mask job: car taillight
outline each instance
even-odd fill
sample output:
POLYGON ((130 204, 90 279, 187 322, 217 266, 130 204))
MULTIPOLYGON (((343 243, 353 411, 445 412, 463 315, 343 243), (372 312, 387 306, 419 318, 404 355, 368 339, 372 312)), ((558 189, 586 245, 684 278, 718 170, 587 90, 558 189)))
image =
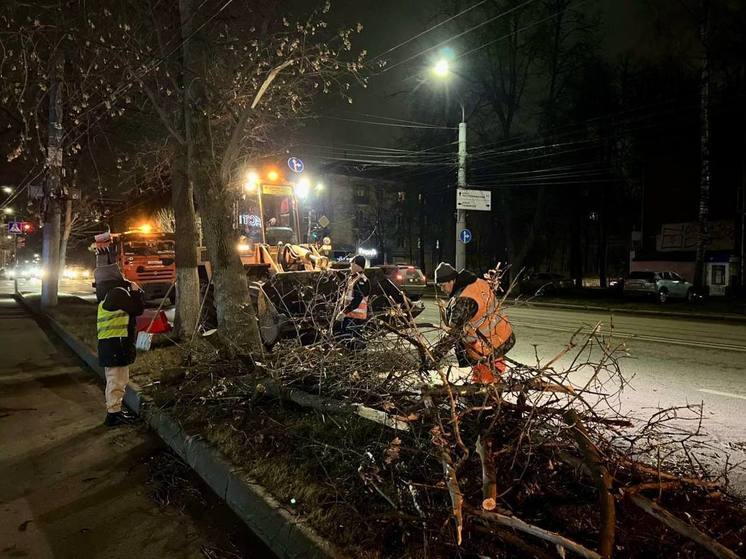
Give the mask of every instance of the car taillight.
POLYGON ((396 277, 396 278, 398 281, 402 281, 403 280, 403 276, 401 274, 397 274, 396 277))

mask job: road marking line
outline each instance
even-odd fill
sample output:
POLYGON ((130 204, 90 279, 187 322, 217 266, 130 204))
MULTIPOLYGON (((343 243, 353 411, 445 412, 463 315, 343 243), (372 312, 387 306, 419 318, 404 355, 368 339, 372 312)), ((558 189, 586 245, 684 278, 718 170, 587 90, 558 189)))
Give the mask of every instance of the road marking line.
POLYGON ((699 389, 700 392, 729 397, 746 400, 746 396, 731 393, 708 389, 699 389))

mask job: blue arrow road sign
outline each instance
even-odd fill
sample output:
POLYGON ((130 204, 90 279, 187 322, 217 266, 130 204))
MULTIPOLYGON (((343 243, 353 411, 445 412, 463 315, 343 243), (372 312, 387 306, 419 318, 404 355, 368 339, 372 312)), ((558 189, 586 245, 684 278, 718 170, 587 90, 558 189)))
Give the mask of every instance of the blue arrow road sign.
POLYGON ((304 164, 302 160, 298 158, 294 157, 290 157, 287 162, 288 166, 293 172, 298 173, 302 173, 304 169, 304 164))
POLYGON ((462 229, 459 234, 459 238, 462 243, 467 244, 472 240, 472 232, 468 229, 462 229))

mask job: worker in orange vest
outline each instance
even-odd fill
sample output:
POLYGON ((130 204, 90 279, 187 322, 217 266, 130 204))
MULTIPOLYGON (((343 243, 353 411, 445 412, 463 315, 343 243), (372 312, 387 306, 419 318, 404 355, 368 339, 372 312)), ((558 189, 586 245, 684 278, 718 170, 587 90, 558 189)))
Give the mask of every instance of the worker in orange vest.
POLYGON ((339 331, 340 337, 353 349, 364 349, 365 345, 362 339, 361 331, 368 317, 368 303, 370 295, 370 283, 363 272, 366 263, 365 257, 358 255, 351 260, 349 274, 346 280, 340 314, 341 324, 339 331))
POLYGON ((435 270, 435 282, 449 297, 445 315, 446 326, 450 333, 436 345, 432 354, 438 360, 454 347, 460 367, 472 365, 472 381, 478 383, 491 383, 497 381, 497 375, 505 370, 505 362, 503 356, 513 347, 515 340, 510 323, 500 307, 500 302, 489 283, 466 270, 458 271, 449 264, 442 261, 435 270))

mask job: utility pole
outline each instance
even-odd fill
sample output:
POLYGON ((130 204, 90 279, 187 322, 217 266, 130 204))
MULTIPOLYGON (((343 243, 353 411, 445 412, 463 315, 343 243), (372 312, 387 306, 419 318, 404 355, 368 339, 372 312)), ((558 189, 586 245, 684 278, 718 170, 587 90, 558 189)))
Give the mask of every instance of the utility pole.
POLYGON ((702 60, 700 74, 700 151, 701 159, 699 205, 698 212, 698 239, 696 248, 695 271, 694 284, 696 289, 703 290, 706 284, 705 277, 705 259, 709 234, 708 227, 710 196, 710 105, 710 83, 709 32, 710 0, 701 0, 701 7, 699 32, 702 45, 702 60))
MULTIPOLYGON (((457 188, 462 189, 466 188, 466 163, 467 149, 465 111, 462 103, 461 109, 462 111, 462 119, 459 124, 458 133, 458 165, 457 188)), ((460 239, 460 232, 466 228, 466 211, 462 209, 457 208, 456 233, 455 268, 460 271, 465 267, 466 263, 465 254, 465 244, 460 239)), ((456 194, 457 206, 458 204, 458 191, 456 194)))
POLYGON ((62 86, 65 58, 60 50, 52 55, 50 72, 48 137, 47 158, 47 174, 45 183, 42 212, 44 221, 43 240, 43 268, 46 273, 42 279, 41 305, 42 309, 56 306, 58 301, 61 208, 60 203, 62 175, 62 147, 63 129, 62 125, 63 109, 62 86))

